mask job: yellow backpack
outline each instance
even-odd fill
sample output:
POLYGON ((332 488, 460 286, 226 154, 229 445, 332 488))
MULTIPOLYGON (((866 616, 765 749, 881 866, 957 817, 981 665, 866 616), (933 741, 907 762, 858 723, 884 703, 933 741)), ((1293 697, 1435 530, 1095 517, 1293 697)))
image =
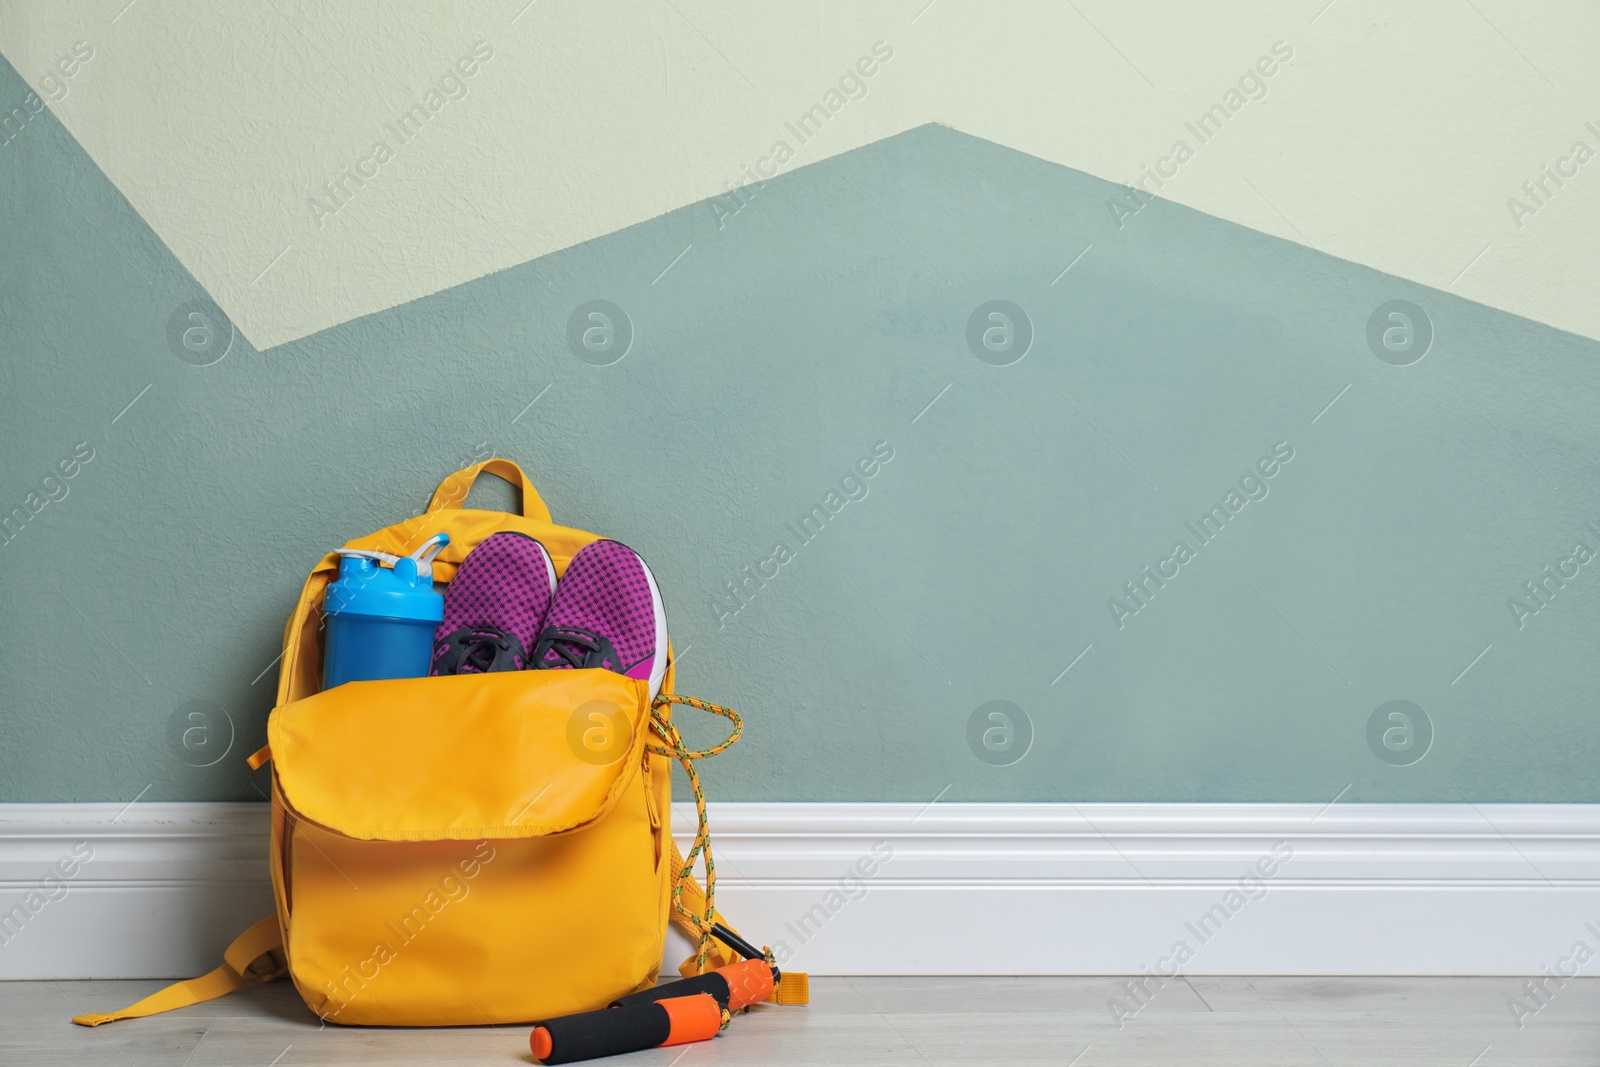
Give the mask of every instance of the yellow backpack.
MULTIPOLYGON (((525 671, 350 683, 321 692, 321 601, 340 559, 331 552, 312 570, 286 628, 277 702, 268 722, 268 746, 250 758, 253 768, 273 761, 270 867, 278 912, 247 930, 227 950, 223 966, 200 978, 179 982, 119 1012, 76 1017, 84 1026, 149 1015, 221 996, 251 979, 267 981, 287 972, 310 1009, 329 1021, 347 1024, 441 1026, 529 1022, 597 1008, 656 982, 669 919, 698 947, 679 969, 687 977, 741 958, 713 935, 715 878, 695 760, 724 751, 743 728, 735 712, 675 694, 671 651, 660 693, 652 702, 647 682, 602 670, 525 671), (686 861, 670 836, 671 759, 681 762, 694 789, 700 824, 686 861), (733 727, 727 741, 704 751, 687 750, 672 721, 673 702, 727 716, 733 727), (693 877, 694 861, 705 854, 705 891, 693 877)), ((560 574, 575 553, 598 535, 556 525, 526 475, 509 460, 492 459, 445 477, 425 513, 345 546, 407 556, 440 530, 451 539, 434 564, 435 581, 447 581, 477 542, 499 530, 521 531, 543 542, 560 574), (460 508, 481 472, 496 474, 521 487, 522 515, 460 508)), ((807 1001, 807 976, 786 971, 772 999, 784 1004, 807 1001)))

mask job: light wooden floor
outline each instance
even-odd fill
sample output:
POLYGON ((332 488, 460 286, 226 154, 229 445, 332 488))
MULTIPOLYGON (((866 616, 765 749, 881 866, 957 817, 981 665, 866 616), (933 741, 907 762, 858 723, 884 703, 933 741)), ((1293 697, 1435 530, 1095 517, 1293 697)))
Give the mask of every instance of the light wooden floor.
MULTIPOLYGON (((1133 1006, 1117 978, 812 978, 812 1005, 804 1009, 764 1006, 740 1018, 714 1042, 640 1053, 604 1062, 631 1065, 952 1065, 1084 1067, 1170 1065, 1353 1067, 1363 1065, 1482 1067, 1600 1064, 1600 979, 1571 979, 1518 1029, 1507 999, 1523 995, 1522 980, 1505 978, 1197 978, 1170 982, 1119 1028, 1106 1003, 1116 997, 1133 1006)), ((304 1008, 288 981, 250 986, 222 1000, 151 1019, 126 1021, 91 1030, 69 1024, 74 1012, 117 1008, 159 987, 157 982, 0 982, 0 1064, 22 1067, 279 1067, 368 1064, 445 1066, 531 1063, 527 1027, 438 1030, 378 1030, 324 1026, 304 1008)))

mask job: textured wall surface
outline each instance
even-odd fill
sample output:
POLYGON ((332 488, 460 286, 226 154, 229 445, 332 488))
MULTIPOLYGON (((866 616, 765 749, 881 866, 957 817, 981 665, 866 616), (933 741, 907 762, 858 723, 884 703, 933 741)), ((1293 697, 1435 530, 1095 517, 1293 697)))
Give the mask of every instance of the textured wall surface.
MULTIPOLYGON (((203 290, 46 108, 0 151, 0 422, 6 433, 0 510, 22 509, 0 554, 0 801, 256 798, 240 757, 262 741, 282 623, 308 567, 330 546, 416 512, 443 474, 491 450, 523 463, 560 521, 613 535, 643 551, 661 579, 681 660, 680 689, 747 712, 747 740, 705 768, 721 799, 1254 800, 1599 800, 1592 636, 1600 616, 1600 495, 1595 488, 1600 344, 1161 200, 1118 226, 1107 209, 1114 184, 933 124, 783 175, 725 220, 701 204, 263 352, 216 319, 203 290), (592 300, 611 301, 617 348, 597 353, 569 343, 569 319, 592 300), (827 518, 807 541, 794 526, 816 506, 827 518)), ((28 92, 16 71, 0 65, 0 97, 28 92)), ((478 491, 491 507, 510 500, 498 484, 478 491)))
POLYGON ((409 0, 381 8, 314 0, 222 5, 209 0, 9 0, 0 7, 0 49, 31 82, 101 168, 253 343, 264 349, 725 193, 757 170, 768 177, 934 122, 1366 265, 1595 338, 1600 314, 1588 281, 1600 271, 1600 166, 1574 157, 1575 142, 1600 151, 1600 11, 1570 0, 1397 4, 1381 0, 1230 0, 1226 3, 1017 0, 823 0, 754 6, 734 0, 409 0), (55 66, 80 43, 95 55, 68 79, 55 66))

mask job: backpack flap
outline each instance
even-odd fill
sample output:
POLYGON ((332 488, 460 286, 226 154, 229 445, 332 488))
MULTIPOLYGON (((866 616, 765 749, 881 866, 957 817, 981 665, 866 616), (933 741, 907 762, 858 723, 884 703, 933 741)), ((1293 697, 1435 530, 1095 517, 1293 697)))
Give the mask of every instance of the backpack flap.
POLYGON ((647 682, 600 670, 544 670, 347 683, 274 710, 268 731, 274 767, 275 873, 290 976, 311 1008, 331 1022, 365 1025, 471 1025, 515 1023, 595 1008, 652 983, 660 966, 668 899, 665 761, 646 751, 650 712, 647 682))
POLYGON ((557 834, 585 827, 607 814, 639 768, 649 726, 649 702, 646 682, 599 670, 569 670, 351 682, 274 710, 267 730, 279 788, 288 806, 299 816, 345 836, 370 841, 514 839, 557 834))

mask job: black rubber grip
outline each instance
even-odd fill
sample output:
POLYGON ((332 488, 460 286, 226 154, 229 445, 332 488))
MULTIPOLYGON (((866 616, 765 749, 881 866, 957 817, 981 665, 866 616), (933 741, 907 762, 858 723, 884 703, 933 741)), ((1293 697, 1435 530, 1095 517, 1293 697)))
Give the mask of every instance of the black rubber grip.
POLYGON ((632 994, 613 1003, 618 1006, 630 1006, 652 1003, 665 999, 702 994, 711 994, 723 1010, 729 1008, 730 990, 727 981, 722 975, 712 972, 703 975, 678 980, 632 994))
POLYGON ((551 1054, 540 1061, 550 1066, 637 1051, 659 1046, 668 1040, 671 1030, 671 1020, 666 1010, 652 1001, 642 1001, 623 1007, 612 1007, 596 1011, 565 1016, 537 1024, 546 1029, 551 1039, 551 1054))

